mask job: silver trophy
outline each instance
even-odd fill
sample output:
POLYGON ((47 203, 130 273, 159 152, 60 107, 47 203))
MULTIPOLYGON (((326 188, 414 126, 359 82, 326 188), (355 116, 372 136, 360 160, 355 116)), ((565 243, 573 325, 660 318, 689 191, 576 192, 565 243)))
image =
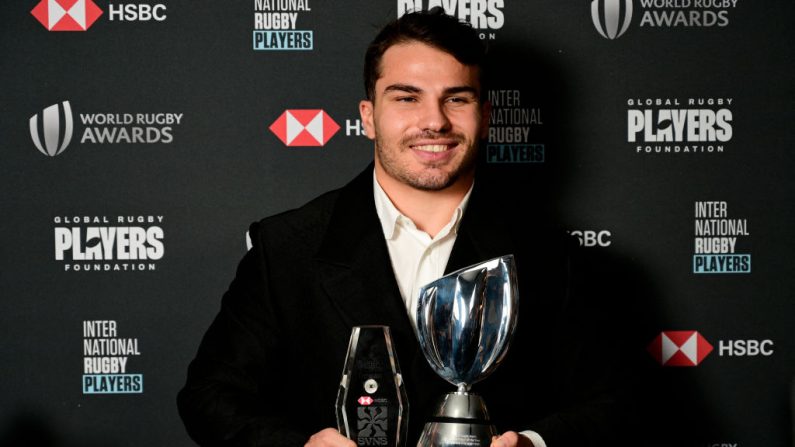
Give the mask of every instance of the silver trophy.
POLYGON ((490 420, 485 404, 480 396, 470 392, 471 386, 493 372, 505 355, 516 325, 518 314, 518 293, 515 264, 512 254, 467 267, 449 274, 426 285, 420 290, 416 316, 418 339, 426 358, 438 375, 457 387, 457 391, 446 394, 425 426, 418 445, 446 447, 459 446, 489 446, 496 431, 490 420))

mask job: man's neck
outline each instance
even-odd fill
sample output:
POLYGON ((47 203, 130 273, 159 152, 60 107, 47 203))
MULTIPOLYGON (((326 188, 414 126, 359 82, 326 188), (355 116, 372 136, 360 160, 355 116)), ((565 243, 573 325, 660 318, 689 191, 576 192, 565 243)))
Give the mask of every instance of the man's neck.
POLYGON ((417 189, 395 179, 390 176, 376 163, 375 172, 378 183, 398 210, 413 221, 418 229, 427 233, 433 238, 443 228, 449 223, 456 209, 468 192, 472 184, 474 177, 473 173, 463 175, 452 185, 442 190, 428 191, 417 189))

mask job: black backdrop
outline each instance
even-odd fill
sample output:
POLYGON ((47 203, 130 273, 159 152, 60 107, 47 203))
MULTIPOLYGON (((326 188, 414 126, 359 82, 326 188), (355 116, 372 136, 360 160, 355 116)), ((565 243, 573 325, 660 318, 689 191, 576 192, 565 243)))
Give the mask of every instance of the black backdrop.
MULTIPOLYGON (((362 97, 361 64, 364 48, 379 27, 408 6, 428 7, 428 1, 191 1, 87 2, 85 22, 82 3, 71 0, 24 0, 0 5, 3 87, 0 93, 3 198, 0 320, 1 324, 0 443, 7 445, 102 446, 192 445, 176 414, 175 398, 190 360, 246 247, 246 227, 251 221, 299 205, 322 192, 342 185, 372 159, 372 143, 359 133, 357 103, 362 97), (304 125, 321 111, 326 125, 296 139, 301 144, 320 139, 316 146, 285 145, 285 126, 276 121, 287 111, 304 125), (57 31, 86 24, 87 31, 57 31), (68 9, 63 22, 49 21, 68 9)), ((793 51, 795 4, 789 1, 499 0, 442 3, 479 27, 495 58, 493 134, 481 158, 481 169, 495 178, 512 178, 505 190, 532 213, 553 213, 587 248, 622 261, 648 285, 631 299, 654 311, 654 322, 632 335, 654 371, 643 386, 649 401, 638 445, 708 445, 771 446, 792 444, 793 368, 793 241, 793 51)))

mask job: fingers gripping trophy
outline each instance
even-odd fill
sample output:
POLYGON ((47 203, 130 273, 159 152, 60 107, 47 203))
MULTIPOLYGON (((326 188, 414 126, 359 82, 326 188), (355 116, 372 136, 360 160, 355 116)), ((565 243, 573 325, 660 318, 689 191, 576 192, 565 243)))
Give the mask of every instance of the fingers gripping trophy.
POLYGON ((455 386, 457 390, 442 397, 430 420, 426 423, 418 445, 446 447, 461 446, 489 446, 496 430, 490 421, 485 404, 479 395, 469 392, 472 385, 490 375, 503 359, 516 326, 518 314, 518 291, 516 270, 513 255, 507 255, 458 270, 432 282, 420 289, 416 315, 418 340, 426 358, 437 374, 455 386))

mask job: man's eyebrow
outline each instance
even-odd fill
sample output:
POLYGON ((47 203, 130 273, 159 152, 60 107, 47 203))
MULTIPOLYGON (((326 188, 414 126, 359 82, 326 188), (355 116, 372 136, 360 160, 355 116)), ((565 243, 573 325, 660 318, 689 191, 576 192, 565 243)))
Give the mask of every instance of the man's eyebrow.
POLYGON ((478 92, 477 89, 471 86, 458 86, 454 87, 445 88, 444 93, 448 95, 462 93, 471 93, 476 96, 478 96, 478 92))
MULTIPOLYGON (((423 92, 422 88, 406 84, 393 84, 384 88, 384 93, 397 92, 414 93, 414 94, 423 92)), ((477 89, 471 86, 456 86, 454 87, 449 87, 444 90, 444 94, 449 95, 461 93, 470 93, 476 96, 478 95, 477 89)))
POLYGON ((422 89, 418 88, 418 87, 406 84, 393 84, 384 88, 384 93, 396 92, 415 93, 421 93, 422 89))

